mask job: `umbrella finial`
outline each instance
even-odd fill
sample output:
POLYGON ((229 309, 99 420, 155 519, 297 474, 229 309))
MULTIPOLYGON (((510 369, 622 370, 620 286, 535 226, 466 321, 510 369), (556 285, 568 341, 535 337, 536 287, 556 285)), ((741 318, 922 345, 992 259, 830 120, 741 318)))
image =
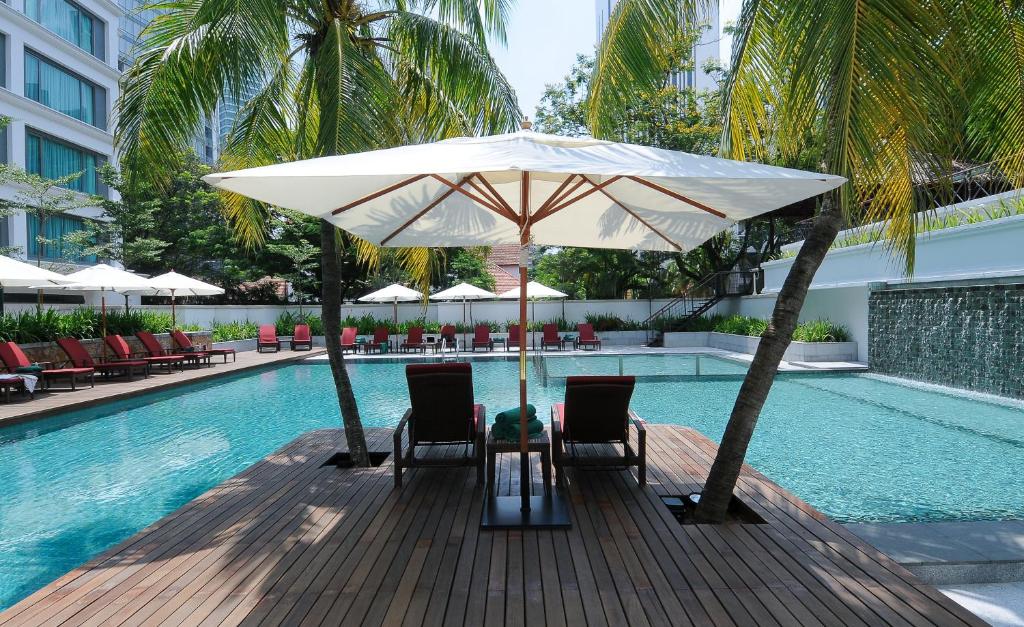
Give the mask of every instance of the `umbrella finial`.
POLYGON ((528 116, 524 116, 524 117, 520 124, 522 130, 531 130, 534 123, 529 120, 528 116))

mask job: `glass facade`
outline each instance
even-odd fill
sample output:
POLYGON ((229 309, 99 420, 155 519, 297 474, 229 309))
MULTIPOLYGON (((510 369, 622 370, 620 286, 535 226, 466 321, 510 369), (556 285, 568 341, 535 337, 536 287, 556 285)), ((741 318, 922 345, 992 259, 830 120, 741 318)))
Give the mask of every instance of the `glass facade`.
POLYGON ((97 167, 102 164, 102 158, 90 152, 32 132, 26 132, 26 171, 46 178, 55 179, 81 171, 81 175, 65 187, 90 194, 105 193, 98 181, 97 167))
POLYGON ((25 0, 25 14, 55 34, 99 58, 103 59, 103 22, 76 4, 67 0, 25 0))
POLYGON ((24 96, 48 107, 87 123, 101 128, 105 128, 105 91, 72 73, 26 49, 24 56, 24 69, 25 77, 24 96))
MULTIPOLYGON (((97 257, 93 255, 86 256, 78 254, 78 248, 66 242, 65 237, 73 233, 85 230, 85 220, 80 217, 66 214, 48 217, 45 221, 45 231, 42 236, 46 241, 42 247, 42 260, 61 260, 84 264, 97 264, 97 257)), ((40 256, 40 244, 38 240, 40 233, 40 224, 38 216, 34 214, 27 214, 28 244, 28 258, 37 260, 40 256)))

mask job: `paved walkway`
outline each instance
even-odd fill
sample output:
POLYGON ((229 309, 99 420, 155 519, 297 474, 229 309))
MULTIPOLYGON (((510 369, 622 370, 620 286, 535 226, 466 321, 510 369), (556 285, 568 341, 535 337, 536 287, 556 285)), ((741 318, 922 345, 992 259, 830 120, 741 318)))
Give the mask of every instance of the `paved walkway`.
POLYGON ((275 364, 280 364, 302 359, 324 353, 323 348, 305 352, 295 352, 284 350, 277 353, 258 353, 254 351, 238 352, 234 362, 229 357, 226 364, 220 356, 213 357, 213 367, 187 368, 183 371, 174 371, 169 374, 155 369, 148 379, 137 376, 132 382, 120 376, 108 380, 97 375, 95 388, 90 388, 88 383, 80 381, 78 390, 71 390, 64 380, 57 381, 55 386, 46 391, 37 391, 34 400, 14 392, 9 403, 0 403, 0 425, 22 422, 94 405, 104 402, 218 377, 275 364))

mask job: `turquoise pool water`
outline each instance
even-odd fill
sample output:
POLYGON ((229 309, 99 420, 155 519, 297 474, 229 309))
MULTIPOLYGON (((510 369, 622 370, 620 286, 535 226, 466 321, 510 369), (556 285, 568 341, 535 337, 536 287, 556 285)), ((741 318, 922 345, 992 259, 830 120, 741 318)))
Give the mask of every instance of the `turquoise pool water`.
MULTIPOLYGON (((124 401, 0 431, 0 609, 163 516, 306 431, 340 424, 327 365, 303 363, 124 401)), ((751 446, 749 461, 775 480, 840 521, 904 521, 1024 518, 1024 474, 1019 466, 1024 445, 1024 410, 908 387, 864 375, 780 375, 768 401, 751 446)), ((625 357, 623 371, 641 375, 632 406, 651 422, 688 425, 718 440, 740 385, 742 364, 702 357, 700 379, 692 376, 697 366, 693 356, 625 357)), ((349 365, 366 426, 395 425, 408 403, 402 363, 349 365)), ((531 400, 543 408, 564 396, 564 375, 576 372, 607 374, 619 372, 618 357, 598 357, 549 359, 543 367, 531 366, 531 400)), ((515 362, 478 362, 474 364, 475 393, 490 415, 515 403, 515 362)))

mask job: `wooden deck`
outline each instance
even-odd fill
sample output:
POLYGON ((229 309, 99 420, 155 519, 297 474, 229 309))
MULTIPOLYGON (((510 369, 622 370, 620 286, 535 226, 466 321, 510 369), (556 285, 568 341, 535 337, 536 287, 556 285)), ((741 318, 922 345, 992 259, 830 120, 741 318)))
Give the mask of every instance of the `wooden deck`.
MULTIPOLYGON (((409 471, 404 490, 393 490, 390 466, 354 471, 321 466, 343 441, 340 431, 317 431, 304 436, 79 569, 74 570, 0 615, 0 625, 118 625, 122 624, 371 625, 385 624, 652 625, 955 625, 983 623, 865 543, 750 468, 745 471, 737 493, 767 524, 679 525, 659 497, 689 493, 702 483, 714 450, 713 443, 690 429, 651 425, 648 488, 641 490, 627 471, 568 471, 573 526, 569 531, 480 531, 482 498, 472 469, 409 471)), ((516 456, 502 455, 498 491, 517 493, 516 456)), ((371 431, 374 450, 387 450, 390 431, 371 431)))

